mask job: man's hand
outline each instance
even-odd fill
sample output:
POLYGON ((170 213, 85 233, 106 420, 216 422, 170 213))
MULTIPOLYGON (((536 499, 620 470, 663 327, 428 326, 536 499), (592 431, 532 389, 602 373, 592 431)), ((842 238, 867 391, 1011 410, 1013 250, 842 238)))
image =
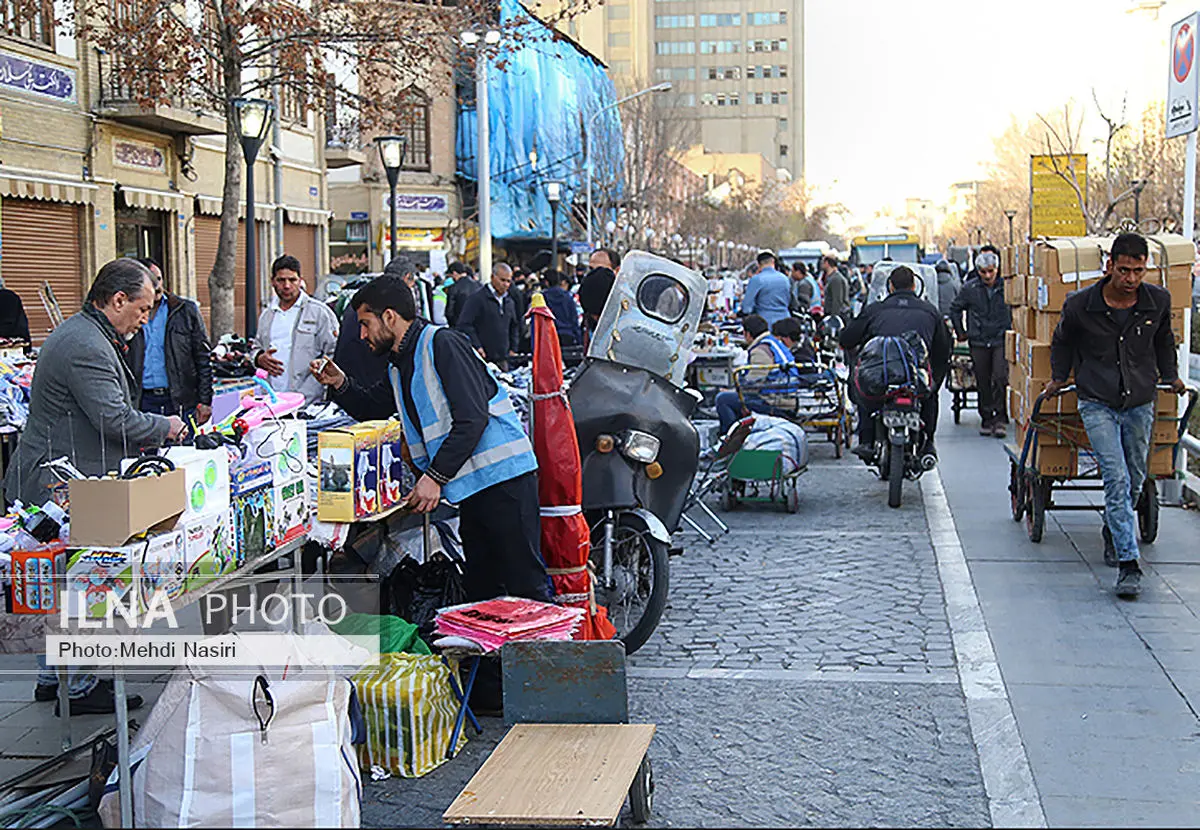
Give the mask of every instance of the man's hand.
POLYGON ((1053 380, 1048 382, 1044 388, 1044 394, 1048 397, 1052 397, 1058 395, 1068 384, 1065 382, 1055 381, 1053 380))
POLYGON ((173 440, 177 439, 184 429, 184 422, 177 416, 172 415, 168 417, 169 426, 168 435, 168 439, 173 441, 173 440))
POLYGON ((310 372, 320 383, 335 390, 340 388, 346 381, 346 375, 332 360, 323 357, 313 360, 310 364, 310 372))
POLYGON ((482 347, 475 348, 475 350, 478 355, 482 359, 486 362, 487 360, 486 355, 482 347))
POLYGON ((284 373, 285 368, 282 362, 273 356, 276 351, 274 347, 259 354, 255 362, 256 366, 266 371, 270 376, 275 377, 280 376, 284 373))
POLYGON ((210 419, 212 414, 212 406, 202 403, 197 405, 196 410, 196 420, 198 425, 202 425, 210 419))
POLYGON ((1171 385, 1171 390, 1178 395, 1182 395, 1186 393, 1187 389, 1186 385, 1182 378, 1176 378, 1174 382, 1171 385))
POLYGON ((441 487, 427 475, 422 475, 418 480, 413 490, 403 500, 405 504, 413 513, 430 513, 437 507, 441 497, 441 487))

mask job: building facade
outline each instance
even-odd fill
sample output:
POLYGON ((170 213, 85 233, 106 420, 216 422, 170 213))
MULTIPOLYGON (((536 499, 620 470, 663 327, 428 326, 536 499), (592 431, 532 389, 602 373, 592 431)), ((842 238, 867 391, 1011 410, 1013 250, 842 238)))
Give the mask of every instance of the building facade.
MULTIPOLYGON (((41 20, 0 20, 0 276, 24 301, 35 344, 43 341, 52 324, 40 290, 47 281, 64 317, 76 313, 99 266, 116 256, 150 256, 163 263, 170 291, 198 300, 209 323, 208 277, 215 260, 224 173, 224 119, 183 100, 145 109, 109 60, 53 23, 66 18, 66 4, 55 11, 48 4, 41 20)), ((285 251, 298 257, 310 290, 328 266, 325 134, 322 114, 295 102, 282 101, 275 132, 256 162, 255 232, 260 300, 271 297, 266 277, 272 259, 285 251)), ((236 260, 235 319, 238 333, 245 323, 245 204, 236 260)))

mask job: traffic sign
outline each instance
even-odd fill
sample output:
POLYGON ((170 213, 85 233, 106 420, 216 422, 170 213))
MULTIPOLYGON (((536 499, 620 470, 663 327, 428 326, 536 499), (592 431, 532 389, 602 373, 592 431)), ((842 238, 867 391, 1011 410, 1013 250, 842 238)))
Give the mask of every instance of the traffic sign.
POLYGON ((1200 71, 1196 67, 1197 36, 1200 31, 1200 12, 1196 12, 1173 24, 1169 42, 1171 46, 1166 114, 1166 137, 1170 138, 1194 132, 1198 128, 1197 103, 1200 92, 1200 71))

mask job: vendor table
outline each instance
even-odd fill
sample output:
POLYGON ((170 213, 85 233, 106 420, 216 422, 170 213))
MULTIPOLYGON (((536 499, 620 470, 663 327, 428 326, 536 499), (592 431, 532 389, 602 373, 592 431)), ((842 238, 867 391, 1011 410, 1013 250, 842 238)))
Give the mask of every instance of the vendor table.
POLYGON ((705 404, 711 407, 717 392, 734 387, 733 370, 742 350, 734 347, 721 347, 702 352, 695 352, 689 368, 688 384, 703 394, 705 404))

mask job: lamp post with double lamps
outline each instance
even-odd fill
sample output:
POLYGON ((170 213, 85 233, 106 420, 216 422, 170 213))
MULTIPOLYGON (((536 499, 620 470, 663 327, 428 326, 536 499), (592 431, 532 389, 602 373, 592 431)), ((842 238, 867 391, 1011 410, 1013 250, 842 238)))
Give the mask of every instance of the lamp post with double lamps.
POLYGON ((246 261, 245 331, 247 340, 255 336, 258 313, 256 254, 256 242, 254 168, 256 156, 264 141, 271 124, 274 107, 273 103, 264 99, 236 97, 230 101, 238 138, 242 147, 246 165, 246 261))
POLYGON ((383 136, 376 139, 379 151, 381 163, 386 173, 389 186, 390 226, 390 258, 395 259, 398 253, 396 192, 399 173, 403 165, 407 142, 407 138, 402 136, 383 136))

